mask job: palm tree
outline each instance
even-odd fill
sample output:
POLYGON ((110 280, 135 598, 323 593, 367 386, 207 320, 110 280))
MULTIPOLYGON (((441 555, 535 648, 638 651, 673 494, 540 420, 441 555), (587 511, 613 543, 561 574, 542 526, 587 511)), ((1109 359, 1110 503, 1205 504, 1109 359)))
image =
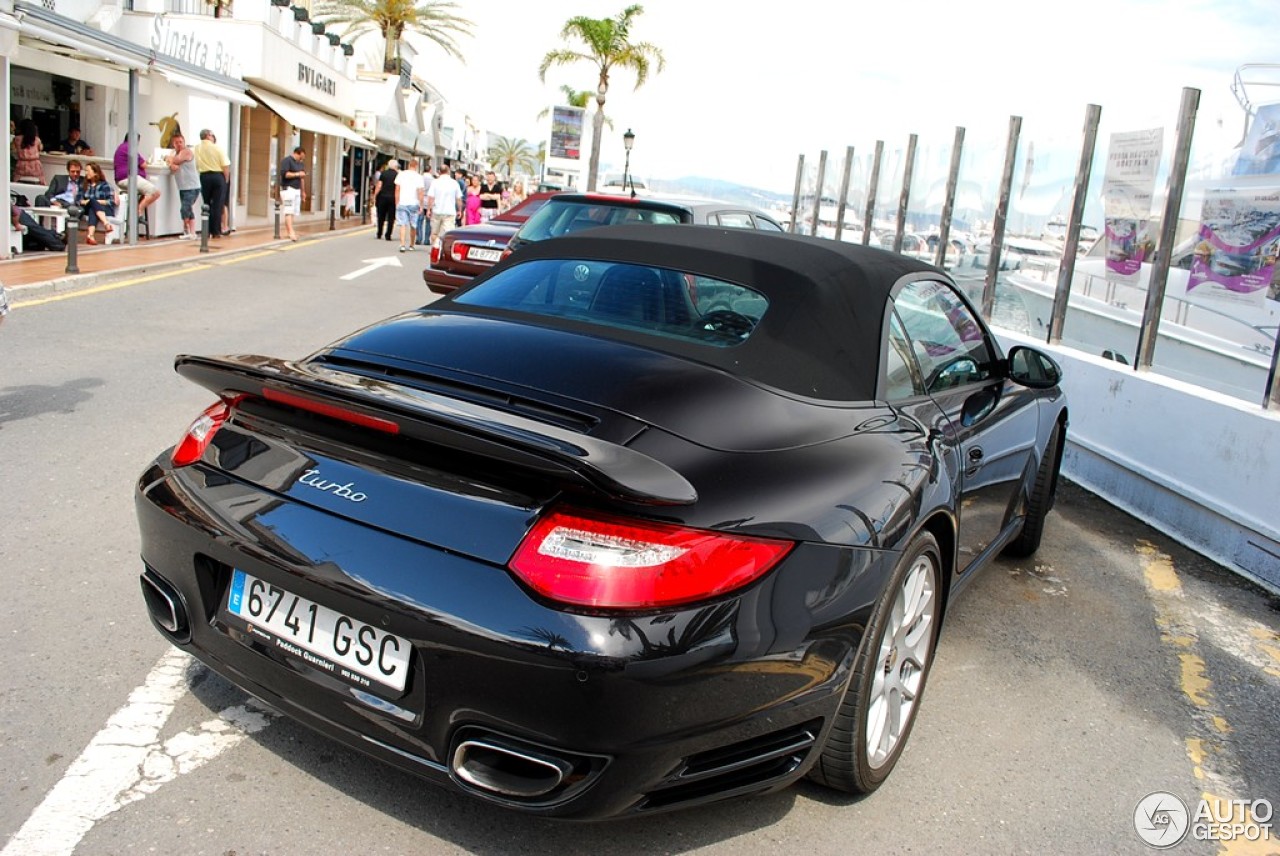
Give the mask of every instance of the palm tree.
POLYGON ((320 0, 315 5, 316 19, 325 23, 345 25, 344 34, 353 41, 376 32, 384 39, 384 71, 399 71, 399 43, 406 33, 422 35, 437 45, 448 55, 465 62, 454 38, 455 34, 470 36, 473 23, 453 13, 458 4, 447 0, 320 0))
MULTIPOLYGON (((576 90, 566 84, 562 84, 560 88, 565 97, 566 105, 582 109, 586 109, 594 93, 588 90, 576 90)), ((548 107, 539 112, 536 118, 540 120, 546 118, 552 109, 548 107)), ((612 120, 606 116, 602 121, 611 131, 613 127, 612 120)))
POLYGON ((599 74, 596 95, 597 109, 593 119, 593 137, 588 176, 588 191, 595 190, 599 165, 600 145, 604 120, 604 108, 611 72, 615 68, 627 68, 636 72, 636 90, 647 81, 652 62, 659 72, 665 68, 665 60, 659 48, 647 42, 630 42, 629 37, 632 20, 644 11, 641 5, 634 4, 627 7, 614 19, 596 19, 580 16, 569 19, 560 34, 563 40, 577 39, 585 46, 584 51, 562 48, 550 51, 544 57, 539 69, 540 78, 545 81, 547 71, 552 67, 585 61, 595 64, 599 74))
POLYGON ((494 166, 503 168, 505 175, 509 177, 518 171, 532 173, 536 171, 537 164, 535 151, 529 142, 523 139, 516 139, 500 136, 495 136, 495 142, 490 146, 487 157, 494 166))

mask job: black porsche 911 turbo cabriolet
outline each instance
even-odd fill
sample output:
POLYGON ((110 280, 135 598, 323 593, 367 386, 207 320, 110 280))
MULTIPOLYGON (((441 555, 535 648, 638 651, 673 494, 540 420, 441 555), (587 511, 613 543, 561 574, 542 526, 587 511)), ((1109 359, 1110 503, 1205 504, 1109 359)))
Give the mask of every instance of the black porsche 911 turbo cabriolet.
POLYGON ((872 792, 898 762, 918 709, 947 605, 993 555, 1033 553, 1053 502, 1068 418, 1057 365, 1039 350, 1017 345, 1006 354, 945 272, 882 250, 813 238, 701 226, 608 226, 531 246, 444 299, 375 324, 296 362, 259 356, 177 357, 176 371, 217 395, 180 441, 146 469, 136 487, 145 603, 158 630, 234 684, 331 737, 441 784, 534 815, 589 819, 642 814, 782 788, 804 775, 845 792, 872 792))

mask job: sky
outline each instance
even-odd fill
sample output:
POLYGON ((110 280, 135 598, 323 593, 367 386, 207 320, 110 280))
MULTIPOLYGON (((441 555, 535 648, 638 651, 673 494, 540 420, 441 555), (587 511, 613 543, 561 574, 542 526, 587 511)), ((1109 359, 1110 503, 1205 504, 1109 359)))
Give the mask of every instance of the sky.
MULTIPOLYGON (((836 171, 848 146, 869 153, 878 139, 900 149, 916 133, 922 147, 949 150, 958 125, 965 128, 967 156, 1002 160, 1011 116, 1022 117, 1022 140, 1067 140, 1077 151, 1088 104, 1101 105, 1104 131, 1176 126, 1184 86, 1201 90, 1197 138, 1240 139, 1246 117, 1231 91, 1234 72, 1243 63, 1280 62, 1278 0, 1072 0, 1068 3, 926 0, 903 3, 834 3, 829 0, 797 0, 770 4, 724 0, 642 0, 630 38, 659 46, 667 62, 638 90, 630 70, 615 70, 604 110, 614 127, 604 131, 601 164, 622 169, 624 130, 635 132, 631 169, 640 178, 710 177, 786 193, 793 188, 800 153, 813 164, 825 148, 836 171)), ((549 135, 549 120, 536 117, 548 105, 563 103, 560 85, 594 90, 598 74, 591 63, 551 68, 544 84, 536 72, 547 50, 582 46, 559 37, 565 21, 573 16, 614 17, 626 6, 625 0, 456 0, 459 14, 474 22, 474 35, 460 39, 465 65, 422 39, 414 69, 487 131, 536 143, 549 135)), ((1280 101, 1280 86, 1248 88, 1254 102, 1280 101)))

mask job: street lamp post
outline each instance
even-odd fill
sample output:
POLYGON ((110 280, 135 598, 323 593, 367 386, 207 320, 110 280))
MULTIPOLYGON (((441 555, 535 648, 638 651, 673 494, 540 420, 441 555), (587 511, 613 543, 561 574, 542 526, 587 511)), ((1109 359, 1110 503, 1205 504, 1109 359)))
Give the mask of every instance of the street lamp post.
POLYGON ((635 198, 636 194, 633 182, 630 181, 629 170, 629 160, 631 151, 634 144, 635 136, 630 128, 623 134, 624 146, 626 154, 624 169, 623 187, 625 192, 629 182, 631 187, 631 197, 635 198))

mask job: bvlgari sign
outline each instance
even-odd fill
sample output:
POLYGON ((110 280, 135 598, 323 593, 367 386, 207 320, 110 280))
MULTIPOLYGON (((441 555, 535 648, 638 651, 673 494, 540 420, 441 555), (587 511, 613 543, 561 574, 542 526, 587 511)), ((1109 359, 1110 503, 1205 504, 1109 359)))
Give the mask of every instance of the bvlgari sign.
POLYGON ((322 93, 332 96, 336 94, 336 84, 334 78, 326 75, 320 71, 300 61, 297 65, 299 82, 310 86, 322 93))

